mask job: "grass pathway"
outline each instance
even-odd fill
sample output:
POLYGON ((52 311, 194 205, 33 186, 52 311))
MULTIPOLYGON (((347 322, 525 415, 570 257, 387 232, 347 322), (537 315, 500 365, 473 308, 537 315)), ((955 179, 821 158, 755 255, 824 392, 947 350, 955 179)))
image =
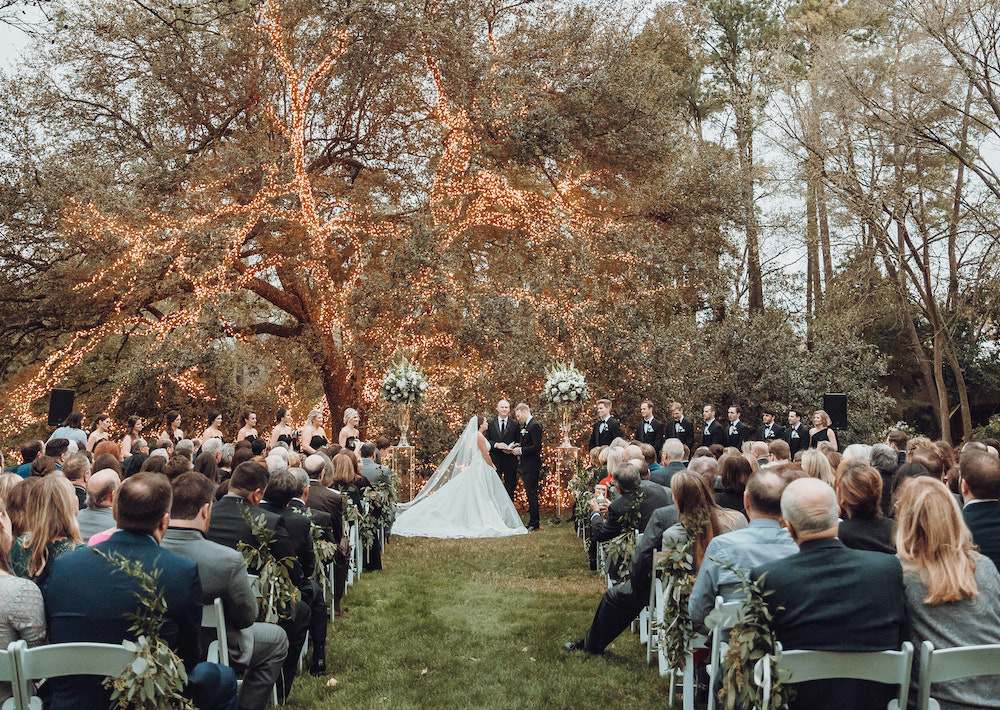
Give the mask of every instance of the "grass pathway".
POLYGON ((603 580, 587 569, 586 557, 571 525, 543 524, 541 533, 496 540, 441 540, 393 538, 383 555, 384 571, 365 575, 347 592, 345 616, 335 622, 328 639, 328 677, 300 677, 286 706, 291 710, 312 710, 322 708, 491 708, 572 708, 576 710, 626 707, 632 710, 666 706, 666 684, 653 669, 645 668, 645 652, 634 635, 626 631, 599 659, 562 652, 563 642, 581 637, 588 627, 604 587, 603 580), (337 685, 326 685, 332 676, 337 685))

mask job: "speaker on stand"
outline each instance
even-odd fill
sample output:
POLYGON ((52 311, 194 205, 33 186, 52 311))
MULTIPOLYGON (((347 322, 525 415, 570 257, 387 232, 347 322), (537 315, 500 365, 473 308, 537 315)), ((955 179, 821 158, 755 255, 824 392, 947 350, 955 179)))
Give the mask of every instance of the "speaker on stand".
POLYGON ((832 421, 831 426, 835 429, 846 429, 848 425, 847 410, 847 395, 842 393, 828 393, 823 395, 823 408, 827 413, 832 421))
POLYGON ((47 421, 48 426, 58 427, 72 413, 75 395, 75 391, 70 389, 53 389, 50 394, 50 398, 47 421))

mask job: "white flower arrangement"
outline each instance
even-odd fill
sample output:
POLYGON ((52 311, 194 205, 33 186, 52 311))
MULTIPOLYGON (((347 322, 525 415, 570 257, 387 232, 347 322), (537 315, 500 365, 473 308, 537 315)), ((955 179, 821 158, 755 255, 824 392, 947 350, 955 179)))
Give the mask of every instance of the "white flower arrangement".
POLYGON ((587 384, 584 375, 571 364, 561 364, 548 371, 542 394, 543 399, 556 404, 567 404, 581 402, 587 398, 588 394, 587 384))
POLYGON ((397 404, 414 405, 423 397, 427 389, 427 381, 421 370, 406 359, 402 359, 391 367, 382 382, 381 389, 381 397, 385 402, 397 404))

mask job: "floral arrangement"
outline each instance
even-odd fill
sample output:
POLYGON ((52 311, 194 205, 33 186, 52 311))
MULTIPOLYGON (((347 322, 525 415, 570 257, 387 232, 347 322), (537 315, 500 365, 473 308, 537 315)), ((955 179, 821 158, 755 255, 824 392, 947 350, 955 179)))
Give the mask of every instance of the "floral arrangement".
POLYGON ((386 374, 381 385, 381 398, 388 403, 408 405, 417 404, 424 395, 427 389, 427 381, 421 370, 404 358, 392 366, 386 374))
POLYGON ((918 436, 918 434, 914 427, 901 420, 883 429, 880 435, 880 440, 885 441, 891 431, 896 430, 902 431, 909 438, 914 438, 918 436))
POLYGON ((267 623, 278 623, 290 610, 299 597, 299 590, 291 580, 290 571, 294 564, 293 558, 276 559, 271 552, 270 544, 275 535, 274 531, 266 527, 264 515, 254 515, 246 507, 240 510, 245 521, 250 527, 256 546, 240 541, 236 547, 242 554, 249 570, 254 571, 258 576, 253 585, 255 593, 262 601, 260 607, 258 620, 267 623))
POLYGON ((121 646, 135 653, 135 659, 123 668, 120 675, 106 678, 103 685, 112 690, 111 701, 117 710, 155 710, 162 708, 169 710, 194 710, 194 704, 182 695, 188 679, 183 662, 159 634, 168 608, 159 583, 160 570, 156 569, 151 573, 144 572, 140 561, 127 559, 119 553, 108 555, 90 548, 115 568, 115 572, 126 574, 138 583, 139 589, 134 592, 138 602, 137 611, 125 616, 132 622, 129 631, 137 636, 137 641, 124 640, 121 646))
POLYGON ((555 404, 567 404, 581 402, 587 398, 588 394, 587 384, 584 376, 571 362, 569 365, 561 364, 553 368, 546 373, 547 378, 542 393, 543 399, 555 404))

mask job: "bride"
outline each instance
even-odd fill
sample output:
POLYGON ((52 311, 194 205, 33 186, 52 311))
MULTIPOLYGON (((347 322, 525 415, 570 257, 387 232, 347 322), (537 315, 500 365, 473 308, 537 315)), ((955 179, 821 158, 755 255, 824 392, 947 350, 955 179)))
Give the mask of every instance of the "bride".
POLYGON ((398 515, 392 527, 392 534, 408 537, 459 538, 483 538, 528 534, 489 458, 489 447, 483 434, 487 425, 486 418, 474 416, 449 454, 413 500, 397 506, 398 515))

